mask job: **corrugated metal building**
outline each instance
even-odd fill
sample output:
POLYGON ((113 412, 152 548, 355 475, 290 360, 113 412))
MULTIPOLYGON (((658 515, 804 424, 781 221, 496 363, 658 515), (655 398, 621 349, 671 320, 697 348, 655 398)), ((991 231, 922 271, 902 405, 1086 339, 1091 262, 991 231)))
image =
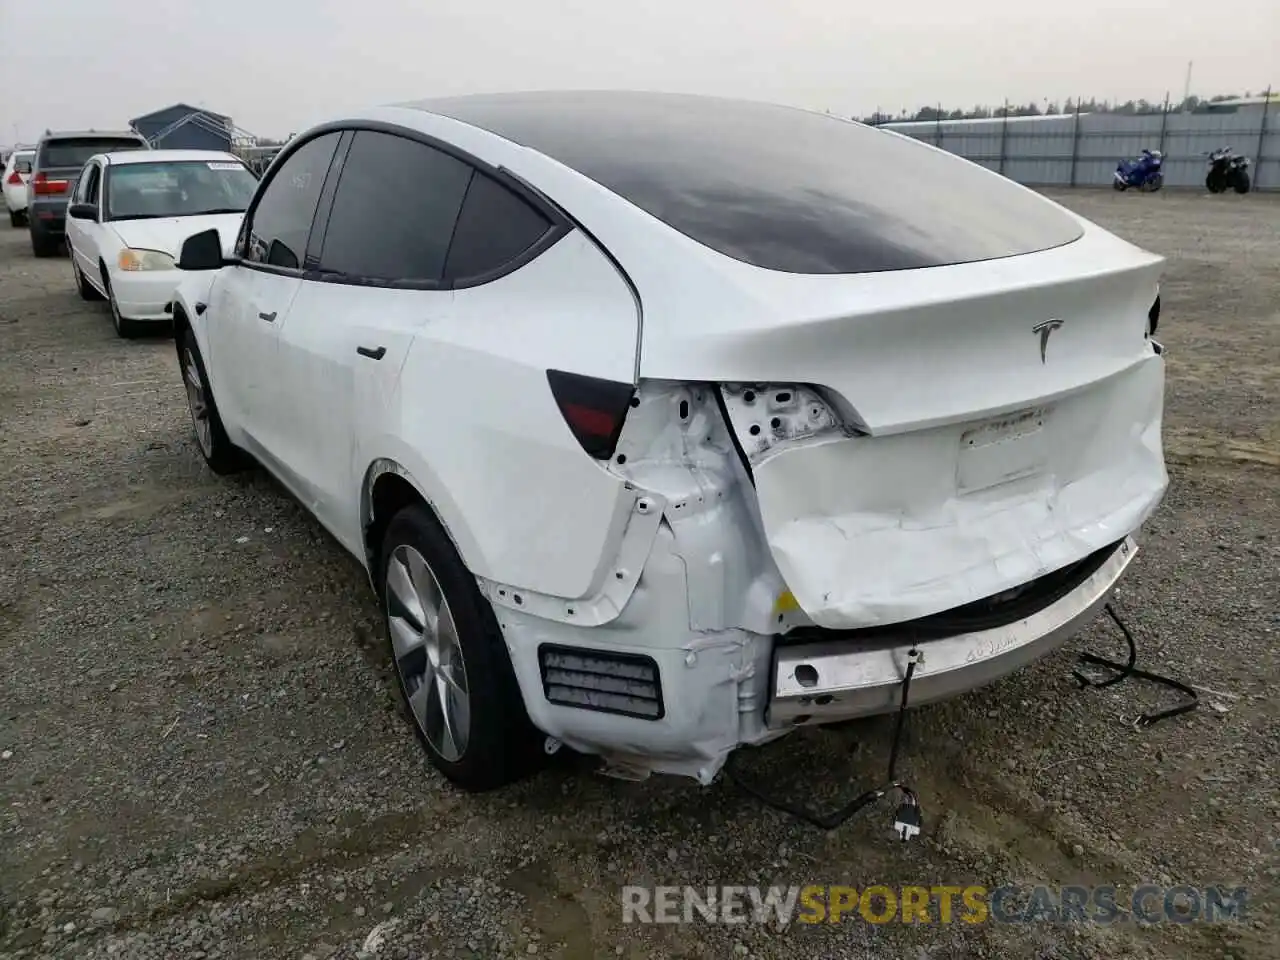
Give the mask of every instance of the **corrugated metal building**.
POLYGON ((1280 103, 1267 103, 1260 97, 1236 104, 1221 105, 1212 112, 1141 115, 1098 113, 964 120, 889 122, 882 127, 929 143, 982 164, 1021 183, 1044 186, 1109 185, 1118 160, 1133 157, 1145 148, 1163 150, 1166 186, 1203 187, 1209 152, 1227 144, 1253 161, 1251 173, 1256 188, 1271 190, 1280 189, 1280 103))
POLYGON ((230 151, 235 127, 229 117, 185 104, 179 103, 129 121, 131 128, 146 138, 156 149, 197 149, 230 151))

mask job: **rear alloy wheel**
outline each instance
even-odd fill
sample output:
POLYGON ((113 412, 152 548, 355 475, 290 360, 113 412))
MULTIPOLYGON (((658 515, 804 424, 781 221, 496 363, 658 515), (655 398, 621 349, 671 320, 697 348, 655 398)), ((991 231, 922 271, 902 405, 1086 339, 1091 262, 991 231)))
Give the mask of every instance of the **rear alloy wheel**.
POLYGON ((183 380, 197 446, 210 468, 217 474, 229 474, 244 468, 247 458, 228 438, 208 384, 207 374, 193 332, 188 327, 183 331, 180 347, 180 358, 183 380))
POLYGON ((529 721, 496 618, 442 528, 425 507, 413 504, 393 516, 381 545, 379 574, 388 640, 404 704, 432 764, 451 781, 472 792, 505 786, 532 771, 544 756, 540 735, 529 721))

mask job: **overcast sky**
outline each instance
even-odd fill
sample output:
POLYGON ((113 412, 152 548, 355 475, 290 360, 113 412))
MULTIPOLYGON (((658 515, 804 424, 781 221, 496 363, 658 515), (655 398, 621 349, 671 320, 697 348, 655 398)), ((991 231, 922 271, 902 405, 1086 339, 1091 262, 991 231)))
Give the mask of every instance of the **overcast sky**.
POLYGON ((1162 99, 1167 89, 1180 97, 1188 60, 1194 60, 1192 92, 1207 95, 1280 86, 1280 0, 1238 0, 1225 6, 1200 0, 1081 0, 1051 4, 1013 0, 921 0, 892 4, 853 0, 499 0, 153 0, 137 3, 102 0, 0 0, 0 142, 32 139, 46 128, 123 127, 130 118, 181 101, 222 112, 253 134, 278 137, 347 108, 443 94, 517 89, 628 88, 734 95, 856 115, 943 103, 949 107, 1083 97, 1162 99))

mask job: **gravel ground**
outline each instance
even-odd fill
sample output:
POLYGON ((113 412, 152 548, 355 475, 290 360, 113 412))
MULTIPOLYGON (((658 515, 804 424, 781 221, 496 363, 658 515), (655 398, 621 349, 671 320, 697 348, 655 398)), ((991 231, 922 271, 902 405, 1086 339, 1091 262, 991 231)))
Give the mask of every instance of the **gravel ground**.
MULTIPOLYGON (((1117 602, 1137 633, 1143 662, 1205 688, 1201 710, 1140 731, 1127 721, 1168 695, 1137 682, 1080 693, 1068 676, 1078 650, 1121 656, 1124 646, 1102 620, 1065 650, 986 690, 913 712, 902 767, 924 803, 926 833, 909 846, 893 842, 884 808, 826 835, 762 808, 722 781, 709 788, 664 778, 633 785, 600 778, 572 759, 511 790, 475 798, 458 793, 431 770, 399 715, 363 572, 270 480, 257 471, 226 481, 207 472, 193 446, 171 342, 116 340, 104 308, 77 299, 66 259, 34 260, 24 230, 0 233, 0 663, 0 956, 77 958, 564 957, 1049 957, 1274 958, 1280 954, 1276 891, 1280 877, 1280 668, 1275 644, 1280 633, 1280 196, 1125 195, 1080 191, 1055 197, 1169 259, 1162 331, 1169 353, 1167 437, 1173 485, 1117 602), (1248 886, 1249 919, 1225 925, 825 925, 813 927, 623 925, 621 884, 1141 883, 1248 886)), ((891 723, 880 719, 801 734, 744 758, 757 777, 814 798, 852 790, 881 776, 891 723)))

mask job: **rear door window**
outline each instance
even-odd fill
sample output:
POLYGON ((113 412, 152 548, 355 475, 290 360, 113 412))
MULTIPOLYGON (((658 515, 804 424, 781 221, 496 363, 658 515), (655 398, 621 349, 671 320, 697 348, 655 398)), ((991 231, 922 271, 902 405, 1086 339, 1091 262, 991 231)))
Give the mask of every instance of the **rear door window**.
POLYGON ((302 145, 288 157, 264 187, 248 226, 248 241, 244 256, 247 261, 292 269, 300 269, 305 253, 308 239, 328 170, 341 135, 335 132, 320 136, 302 145))
POLYGON ((320 272, 355 279, 387 282, 404 281, 430 284, 441 280, 456 222, 474 170, 469 164, 420 142, 387 133, 362 130, 357 132, 342 168, 328 221, 320 258, 320 272))
POLYGON ((545 216, 522 198, 490 176, 477 171, 473 177, 454 230, 445 273, 451 281, 462 282, 479 279, 501 270, 536 244, 554 226, 545 216))
POLYGON ((146 148, 145 144, 135 139, 94 137, 49 140, 42 144, 39 149, 38 165, 43 169, 70 167, 81 168, 95 154, 146 148))
POLYGON ((32 160, 31 156, 23 156, 25 157, 16 158, 14 164, 14 170, 18 173, 24 175, 30 175, 32 168, 32 160))

